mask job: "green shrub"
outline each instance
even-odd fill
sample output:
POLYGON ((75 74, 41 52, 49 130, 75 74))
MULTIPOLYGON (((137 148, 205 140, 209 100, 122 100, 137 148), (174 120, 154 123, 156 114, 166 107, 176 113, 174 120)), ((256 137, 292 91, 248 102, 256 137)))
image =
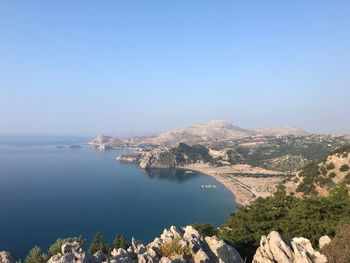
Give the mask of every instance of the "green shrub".
POLYGON ((317 181, 321 187, 327 186, 329 188, 335 185, 334 184, 334 183, 331 178, 327 177, 319 177, 317 180, 317 181))
POLYGON ((121 248, 123 249, 127 249, 129 245, 128 246, 128 242, 126 238, 122 235, 117 235, 114 240, 113 243, 113 248, 117 249, 121 248))
POLYGON ((326 175, 327 173, 327 169, 323 166, 321 166, 320 169, 320 171, 322 175, 326 175))
POLYGON ((350 184, 350 173, 349 173, 344 177, 343 182, 346 184, 350 184))
POLYGON ((329 263, 349 263, 350 261, 350 225, 344 225, 338 229, 334 238, 332 239, 331 243, 327 245, 323 248, 321 252, 327 257, 329 263))
POLYGON ((350 169, 348 165, 346 164, 342 165, 339 169, 341 172, 345 172, 349 170, 350 169))
POLYGON ((308 195, 317 195, 314 184, 320 176, 320 173, 318 165, 316 162, 311 162, 313 163, 308 164, 299 174, 303 179, 301 183, 298 186, 296 190, 297 192, 301 192, 308 195))
POLYGON ((41 250, 40 247, 36 246, 30 250, 28 255, 27 255, 25 259, 25 263, 44 263, 45 261, 41 250))
POLYGON ((337 153, 341 154, 348 153, 350 152, 350 145, 346 145, 348 146, 344 146, 337 149, 330 154, 332 155, 337 153))
POLYGON ((329 174, 329 178, 333 178, 336 177, 336 173, 334 172, 333 172, 329 174))
POLYGON ((210 236, 210 237, 213 236, 218 235, 218 229, 213 226, 210 224, 192 224, 192 225, 203 237, 210 236))
POLYGON ((103 238, 101 234, 99 233, 97 233, 93 235, 92 241, 89 247, 89 251, 91 254, 95 254, 96 252, 100 250, 105 254, 109 254, 111 250, 109 244, 103 241, 103 238))
POLYGON ((331 162, 327 164, 326 167, 327 170, 331 170, 335 168, 335 166, 333 162, 331 162))

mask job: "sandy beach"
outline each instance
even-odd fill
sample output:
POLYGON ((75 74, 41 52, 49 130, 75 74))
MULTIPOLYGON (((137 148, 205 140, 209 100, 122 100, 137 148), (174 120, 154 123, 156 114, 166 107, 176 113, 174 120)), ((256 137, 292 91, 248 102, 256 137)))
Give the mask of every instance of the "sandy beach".
POLYGON ((261 168, 252 167, 248 165, 235 165, 216 167, 211 166, 207 164, 195 163, 197 164, 192 164, 181 167, 181 168, 194 171, 200 172, 211 176, 224 185, 227 189, 231 191, 235 198, 236 204, 245 205, 249 204, 258 197, 266 197, 272 194, 277 186, 283 179, 280 172, 261 168))

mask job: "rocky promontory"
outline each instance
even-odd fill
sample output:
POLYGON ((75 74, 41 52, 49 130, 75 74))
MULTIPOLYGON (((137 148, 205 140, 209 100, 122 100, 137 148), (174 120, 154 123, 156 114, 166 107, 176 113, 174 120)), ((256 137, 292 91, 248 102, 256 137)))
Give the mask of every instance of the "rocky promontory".
POLYGON ((142 154, 125 154, 127 155, 122 155, 117 157, 116 160, 121 161, 119 162, 132 163, 139 163, 142 156, 142 154))

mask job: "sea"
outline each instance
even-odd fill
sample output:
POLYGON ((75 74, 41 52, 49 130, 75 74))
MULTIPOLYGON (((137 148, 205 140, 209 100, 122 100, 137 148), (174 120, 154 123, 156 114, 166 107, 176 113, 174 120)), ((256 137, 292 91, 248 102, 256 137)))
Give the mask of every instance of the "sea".
POLYGON ((102 151, 92 148, 85 143, 92 138, 76 137, 0 137, 0 251, 7 250, 17 259, 24 259, 31 247, 38 246, 44 251, 59 238, 81 236, 89 242, 94 233, 100 232, 107 242, 111 242, 118 233, 124 235, 129 241, 133 238, 145 242, 149 242, 162 233, 164 229, 174 225, 180 227, 195 223, 210 223, 216 226, 221 225, 236 208, 234 196, 221 184, 211 177, 204 174, 178 169, 157 169, 145 171, 136 164, 127 164, 118 162, 115 157, 132 152, 128 149, 102 151), (205 185, 216 185, 206 189, 205 185), (81 145, 72 149, 72 145, 81 145))

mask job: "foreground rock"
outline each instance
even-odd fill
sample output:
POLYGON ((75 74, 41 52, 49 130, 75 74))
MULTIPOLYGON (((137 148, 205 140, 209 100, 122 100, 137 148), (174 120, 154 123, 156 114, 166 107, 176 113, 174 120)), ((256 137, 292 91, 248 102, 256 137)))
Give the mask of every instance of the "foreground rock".
POLYGON ((0 263, 13 263, 15 262, 13 256, 12 258, 11 254, 5 251, 0 251, 0 263))
MULTIPOLYGON (((131 244, 127 250, 121 248, 112 250, 110 255, 105 255, 102 251, 98 251, 93 255, 83 250, 78 242, 66 242, 61 247, 61 252, 51 257, 47 262, 50 263, 104 263, 176 263, 180 262, 197 263, 244 263, 237 250, 215 236, 203 238, 191 225, 184 228, 177 228, 173 226, 169 229, 165 229, 161 235, 148 244, 144 244, 133 239, 131 244)), ((261 237, 260 246, 255 253, 252 263, 327 263, 327 258, 319 252, 314 250, 309 240, 305 238, 294 238, 290 241, 283 240, 278 232, 272 231, 269 235, 261 237)), ((14 259, 8 252, 0 251, 0 263, 15 263, 14 259)), ((330 239, 327 235, 320 238, 320 247, 330 243, 330 239)))
POLYGON ((100 251, 92 255, 83 251, 77 242, 65 243, 62 247, 60 253, 51 257, 48 262, 51 263, 72 263, 76 262, 87 263, 97 263, 104 262, 117 263, 121 262, 130 263, 138 262, 142 263, 151 262, 161 262, 165 263, 178 262, 187 262, 202 263, 207 262, 244 263, 241 257, 235 249, 216 237, 209 237, 203 238, 196 229, 190 226, 180 229, 172 226, 169 230, 165 229, 161 236, 150 243, 146 245, 133 239, 131 246, 126 250, 120 248, 112 250, 111 255, 105 255, 100 251))
POLYGON ((260 246, 257 250, 254 256, 253 263, 326 263, 327 259, 325 256, 314 250, 309 240, 304 238, 293 238, 291 242, 285 242, 281 237, 279 233, 273 231, 267 236, 261 236, 260 246))

